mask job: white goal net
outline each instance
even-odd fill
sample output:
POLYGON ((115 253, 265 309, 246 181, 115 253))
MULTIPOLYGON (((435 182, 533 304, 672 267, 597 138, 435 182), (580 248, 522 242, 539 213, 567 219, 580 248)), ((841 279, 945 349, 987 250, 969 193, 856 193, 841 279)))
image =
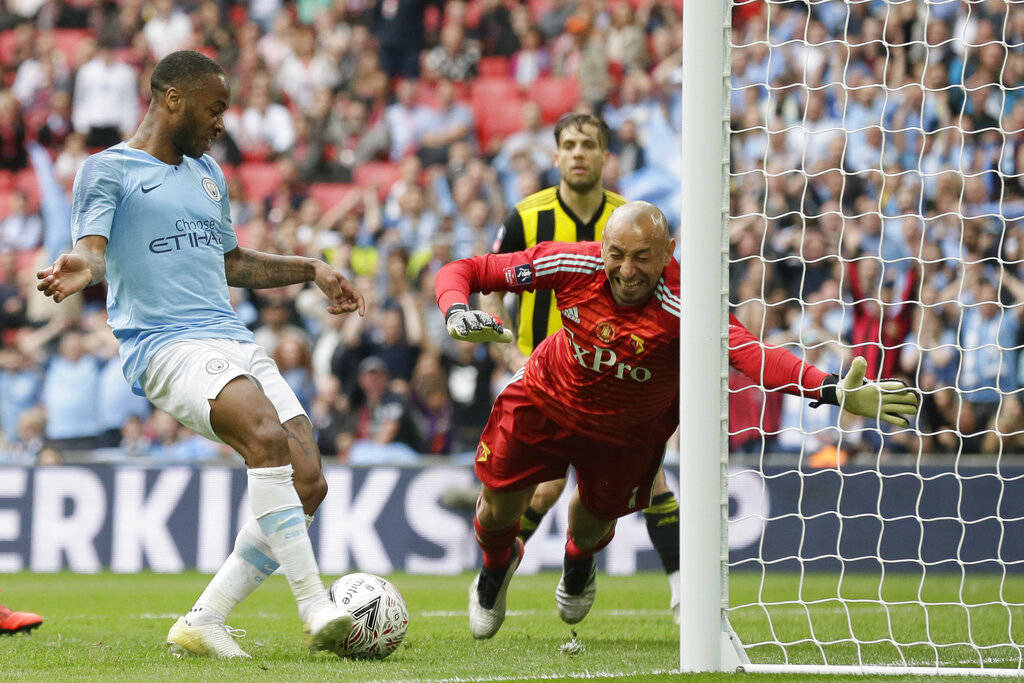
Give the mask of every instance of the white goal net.
POLYGON ((1024 2, 1005 0, 808 0, 801 2, 738 0, 732 3, 729 204, 729 309, 757 336, 841 377, 855 355, 867 358, 869 378, 898 377, 921 390, 923 407, 910 429, 882 428, 877 421, 842 417, 834 406, 811 407, 807 399, 767 391, 733 371, 729 382, 730 533, 728 618, 750 662, 762 665, 1001 674, 1024 670, 1024 351, 1024 230, 1024 2))

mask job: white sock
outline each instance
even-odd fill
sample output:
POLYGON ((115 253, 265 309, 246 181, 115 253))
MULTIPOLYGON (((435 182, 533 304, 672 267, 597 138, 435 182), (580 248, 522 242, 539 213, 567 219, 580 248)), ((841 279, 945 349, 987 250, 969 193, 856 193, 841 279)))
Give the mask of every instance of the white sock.
MULTIPOLYGON (((186 621, 193 626, 209 623, 223 623, 234 608, 255 591, 279 566, 267 541, 255 519, 250 519, 239 531, 233 551, 219 569, 186 617, 186 621)), ((313 515, 305 515, 307 530, 313 522, 313 515)))
POLYGON ((680 587, 680 575, 679 570, 677 570, 667 576, 670 587, 670 607, 676 606, 680 601, 679 593, 680 587))
POLYGON ((248 486, 252 510, 267 543, 272 550, 272 556, 282 567, 297 603, 300 616, 304 621, 312 610, 328 602, 328 596, 322 585, 299 498, 293 486, 293 467, 289 465, 267 468, 252 468, 248 470, 248 486))

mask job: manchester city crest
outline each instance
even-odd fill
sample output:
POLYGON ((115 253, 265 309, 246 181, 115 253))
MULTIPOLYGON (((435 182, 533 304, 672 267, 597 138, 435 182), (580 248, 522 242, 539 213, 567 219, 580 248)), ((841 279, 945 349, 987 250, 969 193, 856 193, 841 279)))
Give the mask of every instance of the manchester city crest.
POLYGON ((211 199, 217 202, 221 200, 222 196, 219 188, 213 179, 205 176, 202 180, 202 187, 211 199))
POLYGON ((206 371, 210 374, 218 374, 224 371, 228 368, 228 363, 225 359, 216 358, 208 361, 206 365, 206 371))

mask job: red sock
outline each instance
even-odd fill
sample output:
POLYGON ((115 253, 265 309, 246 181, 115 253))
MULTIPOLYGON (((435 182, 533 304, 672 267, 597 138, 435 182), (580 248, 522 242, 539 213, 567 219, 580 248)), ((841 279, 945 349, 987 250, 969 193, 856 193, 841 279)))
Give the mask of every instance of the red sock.
POLYGON ((489 569, 501 569, 507 566, 511 560, 512 556, 513 545, 520 529, 520 522, 518 518, 512 525, 505 528, 495 530, 487 529, 481 526, 475 515, 473 520, 477 543, 482 549, 484 566, 489 569))
POLYGON ((570 560, 577 561, 590 559, 595 554, 606 547, 610 543, 614 536, 615 528, 613 527, 606 536, 602 539, 593 547, 584 549, 577 546, 571 535, 567 534, 568 539, 565 548, 565 553, 570 560))

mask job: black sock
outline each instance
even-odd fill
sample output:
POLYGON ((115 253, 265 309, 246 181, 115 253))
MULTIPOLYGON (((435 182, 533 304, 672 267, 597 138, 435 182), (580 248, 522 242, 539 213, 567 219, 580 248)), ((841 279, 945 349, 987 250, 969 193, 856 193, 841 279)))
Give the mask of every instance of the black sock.
POLYGON ((520 519, 520 526, 519 537, 525 543, 537 529, 544 515, 538 512, 529 506, 522 515, 520 519))
POLYGON ((651 541, 660 558, 666 573, 671 574, 679 569, 679 504, 673 492, 669 491, 652 497, 651 506, 643 511, 647 527, 651 541))

